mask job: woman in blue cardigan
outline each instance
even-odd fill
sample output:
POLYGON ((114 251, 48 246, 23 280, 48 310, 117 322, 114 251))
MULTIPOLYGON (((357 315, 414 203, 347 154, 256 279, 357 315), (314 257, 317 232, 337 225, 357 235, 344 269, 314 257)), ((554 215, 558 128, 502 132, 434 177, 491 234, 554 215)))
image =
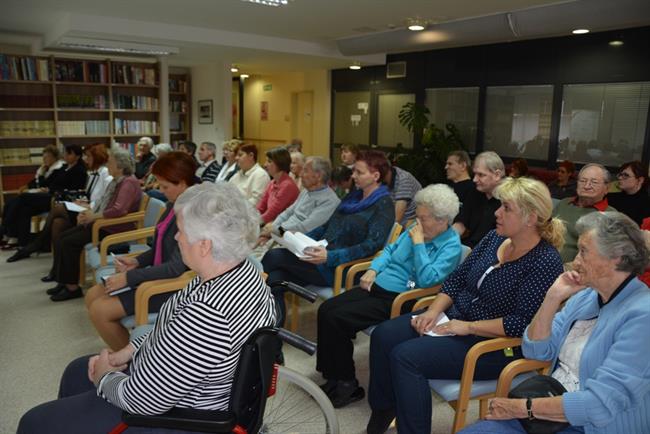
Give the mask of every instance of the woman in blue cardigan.
MULTIPOLYGON (((324 225, 313 230, 306 235, 316 240, 326 239, 328 243, 327 247, 311 248, 305 252, 307 258, 299 259, 287 249, 272 249, 266 253, 262 260, 264 270, 268 275, 267 282, 291 281, 300 285, 313 284, 321 286, 332 286, 334 271, 339 264, 373 255, 384 247, 395 219, 394 206, 387 187, 382 182, 389 168, 389 163, 382 151, 366 151, 361 153, 355 164, 353 178, 357 188, 346 196, 330 218, 324 225)), ((284 323, 284 287, 271 288, 281 311, 281 319, 284 323)))
POLYGON ((563 273, 549 289, 540 308, 523 336, 523 354, 529 358, 554 362, 552 374, 567 390, 562 396, 532 399, 528 410, 526 399, 495 398, 489 404, 488 420, 466 428, 462 433, 525 433, 517 419, 531 416, 538 419, 569 422, 570 426, 563 433, 583 432, 589 434, 611 433, 644 434, 650 432, 650 336, 647 331, 650 320, 650 290, 635 276, 643 272, 650 261, 650 253, 642 233, 636 224, 626 216, 617 212, 587 214, 578 220, 576 227, 579 234, 578 254, 573 262, 573 271, 563 273), (560 310, 561 305, 567 300, 566 306, 560 310))

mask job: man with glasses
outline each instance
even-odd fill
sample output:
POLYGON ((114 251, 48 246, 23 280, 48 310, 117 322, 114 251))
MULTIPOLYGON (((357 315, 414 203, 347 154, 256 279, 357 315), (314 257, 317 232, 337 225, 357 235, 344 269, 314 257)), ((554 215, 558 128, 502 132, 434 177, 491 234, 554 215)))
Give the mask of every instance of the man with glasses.
POLYGON ((610 174, 606 168, 600 164, 591 163, 584 166, 580 171, 578 175, 577 186, 577 196, 563 199, 555 205, 554 216, 562 219, 565 223, 567 231, 565 237, 565 242, 560 254, 564 263, 572 262, 577 253, 577 244, 578 234, 575 228, 575 224, 580 217, 595 211, 615 211, 615 209, 609 206, 606 197, 609 188, 610 174))

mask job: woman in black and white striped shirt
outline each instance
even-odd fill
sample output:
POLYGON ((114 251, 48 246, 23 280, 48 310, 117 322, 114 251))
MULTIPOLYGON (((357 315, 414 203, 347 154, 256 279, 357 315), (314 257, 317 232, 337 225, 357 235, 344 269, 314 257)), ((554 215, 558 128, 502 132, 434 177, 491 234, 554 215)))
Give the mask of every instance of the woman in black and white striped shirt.
POLYGON ((17 433, 106 433, 119 422, 122 409, 137 414, 159 414, 176 407, 222 410, 227 408, 233 379, 241 347, 253 331, 260 327, 271 325, 275 322, 274 299, 255 267, 245 259, 258 238, 257 213, 233 185, 223 183, 206 183, 190 188, 177 199, 175 206, 178 228, 177 238, 184 262, 197 273, 197 277, 184 289, 168 300, 162 308, 153 330, 115 353, 104 350, 98 355, 77 359, 68 366, 62 380, 58 399, 36 407, 23 415, 17 433))

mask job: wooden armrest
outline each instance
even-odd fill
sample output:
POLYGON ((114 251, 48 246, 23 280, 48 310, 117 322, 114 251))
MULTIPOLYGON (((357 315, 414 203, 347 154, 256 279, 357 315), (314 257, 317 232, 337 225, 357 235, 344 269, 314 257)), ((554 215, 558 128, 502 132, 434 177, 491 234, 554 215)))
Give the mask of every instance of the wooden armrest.
POLYGON ((496 394, 497 397, 507 397, 511 387, 512 380, 518 375, 525 372, 536 371, 542 373, 546 373, 550 370, 551 364, 549 361, 541 361, 529 359, 519 359, 508 364, 502 371, 499 377, 496 394))
POLYGON ((343 281, 343 273, 346 268, 358 263, 367 262, 373 258, 361 258, 356 260, 351 261, 340 264, 336 267, 334 276, 333 285, 333 296, 337 296, 340 292, 342 287, 343 281))
POLYGON ((118 224, 134 222, 139 222, 140 226, 144 220, 145 211, 139 211, 137 212, 131 213, 121 217, 113 218, 102 218, 95 220, 93 224, 92 235, 92 244, 96 246, 99 241, 99 231, 101 228, 118 224))
POLYGON ((366 261, 359 263, 355 264, 350 267, 346 275, 345 288, 348 289, 352 287, 354 280, 355 275, 362 271, 366 270, 370 267, 371 261, 366 261))
POLYGON ((196 276, 195 272, 190 270, 184 273, 180 276, 176 278, 156 280, 144 282, 137 287, 135 295, 135 320, 136 326, 147 324, 148 318, 148 310, 149 300, 152 296, 182 289, 196 276))
POLYGON ((424 297, 431 300, 427 300, 427 305, 431 303, 436 297, 428 297, 434 295, 438 293, 441 289, 441 285, 436 285, 436 286, 425 288, 420 288, 407 291, 398 295, 394 300, 392 304, 391 310, 391 314, 390 318, 394 318, 400 315, 402 307, 404 303, 410 300, 417 299, 424 297))
POLYGON ((417 301, 413 307, 411 311, 415 311, 429 306, 435 300, 436 296, 437 295, 433 295, 433 296, 424 297, 417 301))
POLYGON ((138 229, 106 236, 101 242, 99 246, 100 260, 100 266, 104 266, 107 265, 107 261, 108 247, 119 243, 145 239, 154 235, 155 231, 155 227, 149 227, 151 228, 138 229))

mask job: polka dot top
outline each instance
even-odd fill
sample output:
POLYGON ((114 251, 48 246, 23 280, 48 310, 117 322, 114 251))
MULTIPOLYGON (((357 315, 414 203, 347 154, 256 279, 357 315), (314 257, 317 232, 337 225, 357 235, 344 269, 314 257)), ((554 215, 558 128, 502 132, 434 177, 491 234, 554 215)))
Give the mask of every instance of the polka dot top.
POLYGON ((503 318, 503 326, 507 336, 517 337, 521 336, 542 302, 548 289, 559 275, 563 272, 563 265, 558 251, 546 241, 542 240, 532 249, 519 259, 504 264, 491 270, 478 285, 486 270, 498 263, 497 250, 506 238, 498 235, 493 229, 482 239, 469 256, 443 284, 442 292, 451 297, 454 303, 446 312, 448 318, 469 321, 473 321, 503 318))

